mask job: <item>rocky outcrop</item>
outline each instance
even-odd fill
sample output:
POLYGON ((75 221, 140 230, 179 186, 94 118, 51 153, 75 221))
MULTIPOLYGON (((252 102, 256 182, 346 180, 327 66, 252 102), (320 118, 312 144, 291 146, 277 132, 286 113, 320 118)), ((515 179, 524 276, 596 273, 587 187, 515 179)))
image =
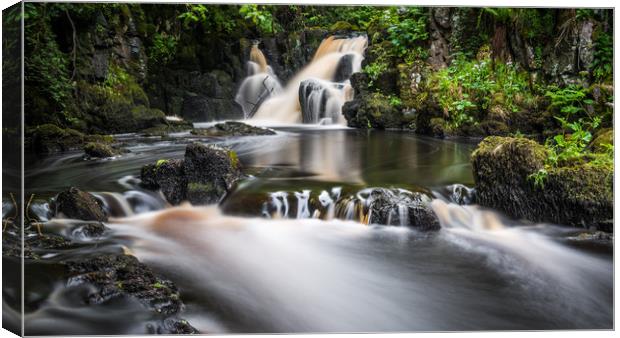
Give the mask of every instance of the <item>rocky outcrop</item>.
POLYGON ((154 164, 144 166, 141 171, 141 179, 144 186, 151 189, 161 189, 169 203, 176 204, 186 200, 193 204, 211 204, 220 202, 240 177, 242 177, 239 161, 234 151, 211 145, 206 145, 199 143, 192 143, 186 147, 186 152, 183 160, 161 160, 154 164))
POLYGON ((476 184, 476 197, 479 204, 500 210, 515 218, 522 218, 537 222, 545 222, 584 227, 593 227, 606 231, 613 231, 613 168, 587 163, 570 164, 562 167, 546 168, 547 173, 541 183, 537 184, 531 175, 535 174, 545 167, 547 153, 545 148, 532 140, 521 138, 487 137, 472 154, 473 173, 476 184))
POLYGON ((365 95, 356 95, 355 99, 344 104, 342 110, 347 122, 348 127, 364 128, 391 129, 399 129, 404 127, 411 122, 411 116, 406 116, 403 112, 390 102, 389 98, 382 94, 378 93, 372 93, 365 95))
POLYGON ((72 187, 67 190, 59 193, 51 203, 50 208, 56 217, 61 217, 89 221, 107 221, 107 215, 101 203, 92 195, 86 192, 84 192, 74 187, 72 187))
POLYGON ((273 135, 277 133, 271 129, 252 126, 241 122, 229 121, 228 122, 220 123, 208 128, 199 128, 191 130, 191 134, 201 136, 216 137, 239 136, 250 136, 273 135))

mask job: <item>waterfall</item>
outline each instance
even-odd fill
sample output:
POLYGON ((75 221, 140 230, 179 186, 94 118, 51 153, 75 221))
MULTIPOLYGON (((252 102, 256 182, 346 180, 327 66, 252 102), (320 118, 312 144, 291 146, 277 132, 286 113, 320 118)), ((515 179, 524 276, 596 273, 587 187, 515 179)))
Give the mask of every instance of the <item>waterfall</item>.
POLYGON ((250 52, 250 59, 247 64, 247 76, 243 81, 238 90, 235 100, 242 108, 245 119, 250 118, 255 113, 262 103, 270 97, 281 92, 282 88, 278 79, 268 65, 267 61, 262 51, 258 48, 258 44, 254 42, 250 52))
MULTIPOLYGON (((346 124, 341 112, 342 105, 347 101, 351 100, 353 95, 349 80, 351 74, 360 71, 364 51, 367 45, 367 36, 359 36, 347 38, 331 36, 322 41, 311 62, 289 81, 283 90, 279 90, 269 78, 275 79, 275 75, 262 73, 250 76, 244 80, 237 95, 237 102, 243 107, 246 117, 258 120, 264 120, 282 123, 329 123, 346 124)), ((258 48, 254 45, 251 51, 251 62, 256 64, 255 69, 270 68, 259 63, 265 58, 258 48)))

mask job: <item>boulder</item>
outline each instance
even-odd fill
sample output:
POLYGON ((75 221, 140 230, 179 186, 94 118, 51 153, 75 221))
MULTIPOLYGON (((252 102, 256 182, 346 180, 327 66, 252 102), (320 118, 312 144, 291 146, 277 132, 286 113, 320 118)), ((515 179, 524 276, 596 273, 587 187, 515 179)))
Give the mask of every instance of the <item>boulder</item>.
POLYGON ((521 218, 536 222, 550 222, 558 224, 596 228, 605 231, 612 231, 613 227, 613 168, 587 163, 576 163, 561 167, 545 168, 547 152, 543 146, 529 139, 492 136, 484 139, 472 155, 472 163, 474 179, 476 183, 476 197, 479 204, 500 210, 513 218, 521 218), (548 171, 541 183, 537 184, 531 175, 538 173, 542 169, 548 171))
POLYGON ((218 203, 232 187, 236 180, 241 177, 241 173, 239 169, 239 162, 235 152, 230 150, 212 145, 206 145, 199 143, 192 143, 186 147, 185 158, 184 163, 185 177, 187 181, 187 197, 190 202, 194 204, 207 204, 218 203))
POLYGON ((177 160, 160 160, 153 164, 149 164, 142 167, 141 172, 141 179, 144 186, 151 189, 161 189, 164 196, 169 203, 176 205, 180 203, 186 199, 186 188, 187 184, 184 172, 184 165, 183 160, 175 159, 177 160))
POLYGON ((211 204, 220 202, 238 179, 242 177, 239 161, 235 152, 231 150, 211 145, 204 145, 200 143, 192 143, 186 147, 185 159, 172 160, 160 160, 153 164, 143 166, 141 170, 142 185, 148 189, 160 189, 168 202, 175 205, 187 200, 193 204, 211 204))
POLYGON ((363 191, 358 195, 366 195, 365 203, 368 207, 369 218, 368 223, 371 224, 394 225, 401 225, 413 227, 420 230, 436 230, 440 229, 439 220, 429 205, 431 198, 426 194, 419 192, 413 192, 400 189, 371 188, 363 191))
POLYGON ((69 188, 69 189, 58 194, 51 204, 50 207, 55 216, 63 217, 88 221, 107 221, 107 215, 100 202, 92 195, 86 192, 84 192, 74 187, 69 188))

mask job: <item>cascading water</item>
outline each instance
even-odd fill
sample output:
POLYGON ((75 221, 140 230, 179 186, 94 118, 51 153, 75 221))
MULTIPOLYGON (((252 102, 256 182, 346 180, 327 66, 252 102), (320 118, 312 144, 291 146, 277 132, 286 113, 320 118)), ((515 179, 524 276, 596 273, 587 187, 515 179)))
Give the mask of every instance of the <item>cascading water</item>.
POLYGON ((250 55, 250 59, 247 63, 247 76, 242 83, 234 100, 242 107, 246 119, 252 117, 262 103, 270 97, 281 92, 282 89, 279 81, 270 66, 268 66, 267 61, 263 53, 258 47, 258 43, 254 43, 251 48, 250 55))
MULTIPOLYGON (((272 74, 252 75, 243 81, 236 99, 243 107, 246 117, 258 120, 272 121, 282 123, 301 123, 346 124, 341 112, 342 104, 352 99, 353 93, 349 79, 351 74, 360 71, 364 51, 367 45, 367 36, 360 36, 345 38, 330 36, 322 41, 311 62, 289 81, 283 91, 273 90, 265 95, 265 88, 276 88, 274 84, 264 85, 264 81, 269 82, 276 77, 272 74)), ((264 56, 260 51, 257 46, 253 46, 250 54, 261 60, 258 55, 264 56)), ((264 68, 264 66, 252 66, 254 70, 264 68)))

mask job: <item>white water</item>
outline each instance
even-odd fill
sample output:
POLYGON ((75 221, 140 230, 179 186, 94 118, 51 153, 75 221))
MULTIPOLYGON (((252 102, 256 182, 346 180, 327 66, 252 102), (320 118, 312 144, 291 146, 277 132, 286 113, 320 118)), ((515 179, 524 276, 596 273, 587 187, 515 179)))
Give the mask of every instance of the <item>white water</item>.
MULTIPOLYGON (((512 228, 504 226, 497 214, 472 207, 464 207, 435 200, 431 205, 440 218, 443 229, 438 234, 420 234, 405 227, 371 227, 349 221, 307 219, 308 211, 303 211, 298 220, 242 218, 221 215, 216 207, 181 207, 115 220, 110 226, 120 238, 135 238, 131 249, 141 260, 165 270, 168 276, 187 288, 193 288, 195 297, 206 296, 220 308, 223 322, 220 330, 240 332, 319 332, 406 330, 528 329, 543 328, 606 327, 611 321, 611 300, 604 297, 611 288, 611 262, 564 246, 529 228, 512 228), (232 315, 232 327, 226 327, 227 314, 232 315)), ((210 325, 192 322, 205 332, 218 330, 210 325)), ((306 196, 305 191, 297 195, 303 206, 306 196)))
MULTIPOLYGON (((301 123, 302 119, 299 95, 300 84, 305 80, 313 79, 319 81, 325 81, 327 86, 320 93, 312 94, 311 101, 317 115, 324 115, 330 117, 316 122, 345 124, 345 120, 341 115, 342 104, 352 98, 352 91, 347 79, 344 84, 336 85, 332 84, 340 61, 344 56, 353 54, 352 63, 352 72, 360 72, 364 51, 367 45, 367 38, 363 36, 343 39, 337 39, 330 37, 324 40, 318 48, 312 61, 290 80, 282 91, 274 90, 269 99, 265 100, 251 118, 258 120, 265 120, 280 123, 301 123), (319 109, 324 109, 318 103, 323 95, 330 95, 325 110, 318 113, 319 109)), ((245 79, 240 89, 237 102, 244 106, 245 102, 257 102, 256 95, 260 97, 265 75, 254 75, 245 79)), ((250 107, 244 107, 244 111, 250 111, 250 107)))

